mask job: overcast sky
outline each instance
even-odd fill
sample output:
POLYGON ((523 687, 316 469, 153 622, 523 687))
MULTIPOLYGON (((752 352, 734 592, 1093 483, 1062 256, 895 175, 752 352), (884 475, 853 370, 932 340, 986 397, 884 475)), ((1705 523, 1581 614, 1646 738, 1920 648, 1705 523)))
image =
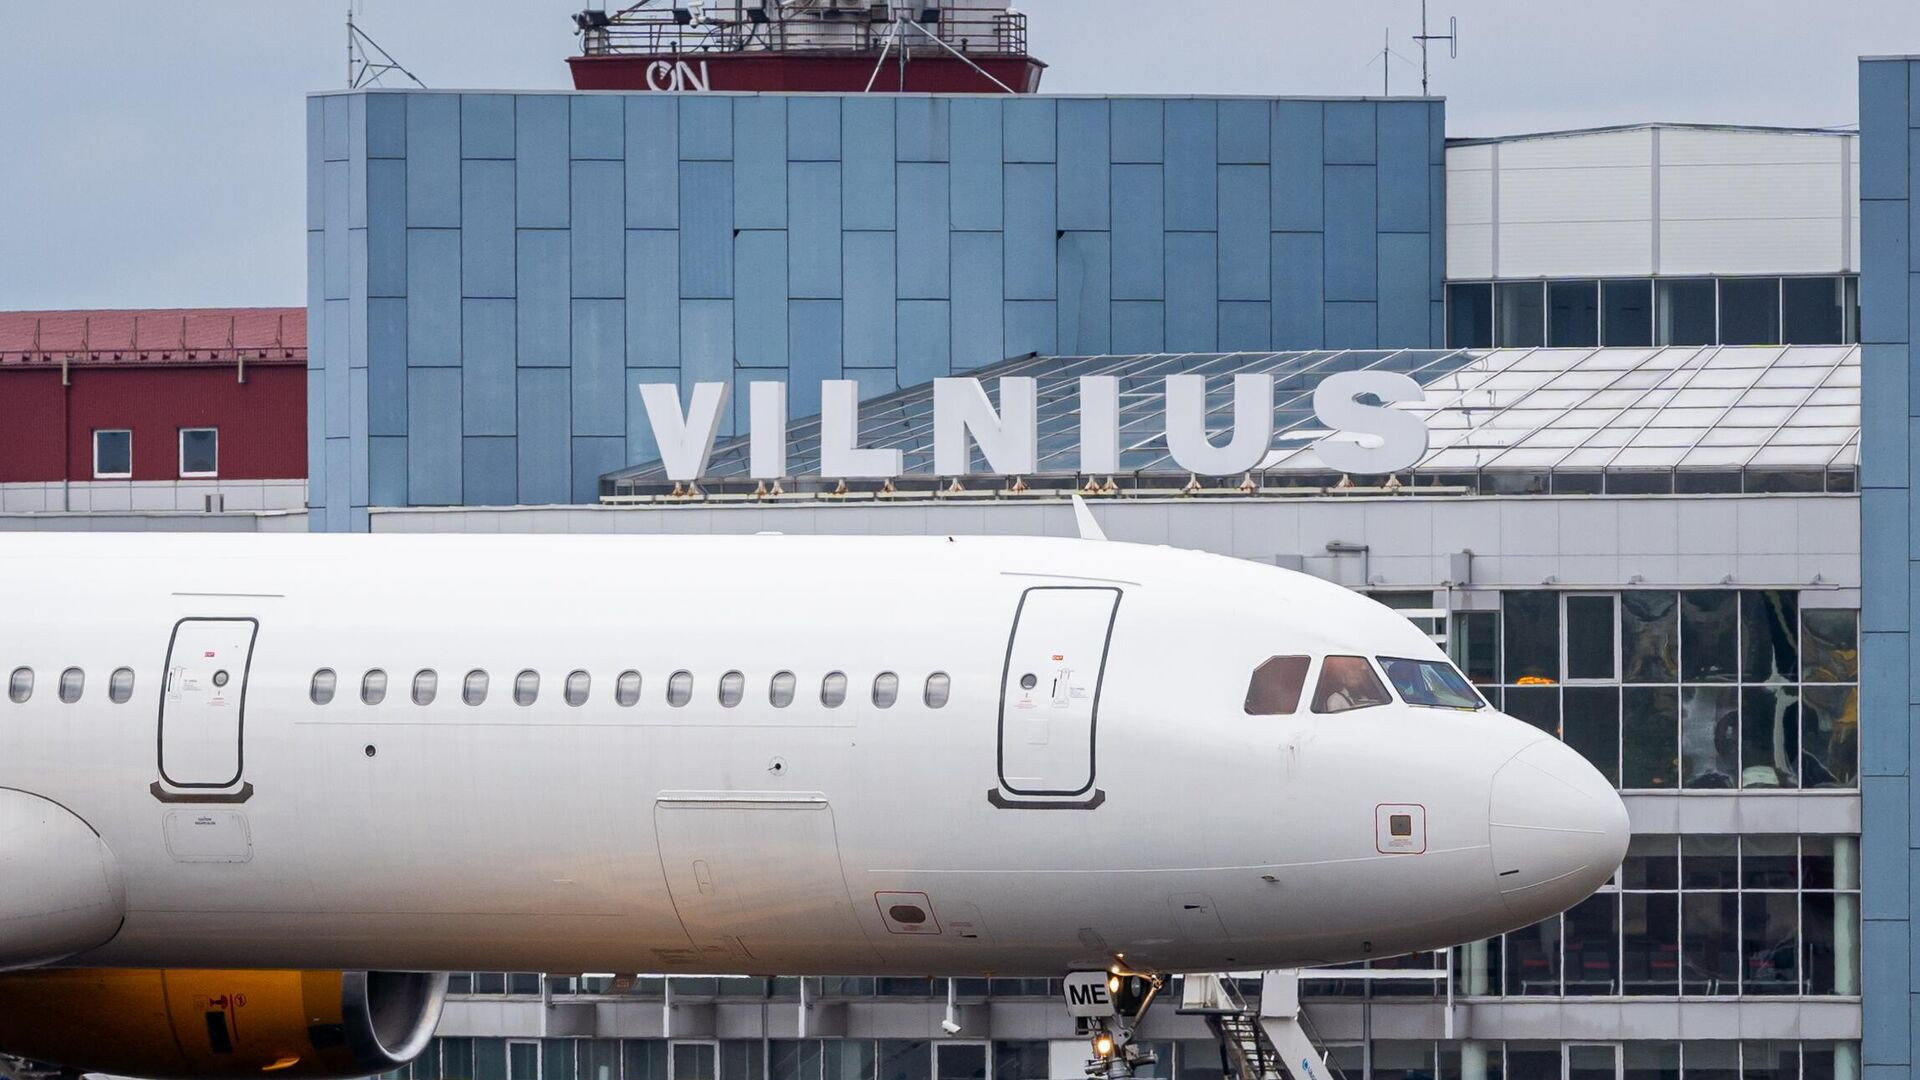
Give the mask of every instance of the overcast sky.
MULTIPOLYGON (((0 0, 0 309, 156 306, 298 305, 304 302, 304 94, 345 85, 344 0, 0 0)), ((1448 14, 1460 17, 1460 57, 1434 47, 1432 91, 1447 98, 1449 135, 1468 136, 1656 120, 1824 126, 1856 123, 1856 56, 1920 51, 1920 7, 1911 0, 1430 0, 1432 29, 1443 32, 1448 14)), ((1382 35, 1391 29, 1393 93, 1418 92, 1417 0, 1024 0, 1033 53, 1049 63, 1042 89, 1062 93, 1378 94, 1382 35)), ((574 0, 359 0, 360 24, 432 88, 565 89, 574 0)))

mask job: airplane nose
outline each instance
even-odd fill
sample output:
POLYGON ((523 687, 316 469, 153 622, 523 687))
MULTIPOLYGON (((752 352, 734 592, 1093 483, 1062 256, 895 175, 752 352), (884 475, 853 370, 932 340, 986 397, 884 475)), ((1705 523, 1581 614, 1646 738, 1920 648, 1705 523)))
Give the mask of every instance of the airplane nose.
POLYGON ((1491 784, 1490 841, 1496 885, 1503 901, 1516 917, 1529 923, 1563 911, 1589 896, 1613 876, 1627 849, 1630 831, 1625 806, 1609 781, 1578 753, 1557 739, 1546 738, 1527 746, 1496 771, 1491 784))

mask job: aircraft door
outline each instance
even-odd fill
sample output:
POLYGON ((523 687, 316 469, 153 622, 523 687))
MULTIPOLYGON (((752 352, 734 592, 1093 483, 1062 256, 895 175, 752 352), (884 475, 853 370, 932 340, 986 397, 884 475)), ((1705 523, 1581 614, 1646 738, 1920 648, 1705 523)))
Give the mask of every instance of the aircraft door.
MULTIPOLYGON (((1005 665, 998 735, 999 783, 1007 795, 1054 800, 1086 796, 1094 789, 1098 711, 1106 657, 1122 590, 1110 587, 1048 587, 1026 589, 1017 611, 1005 665)), ((994 801, 1001 805, 1034 805, 1008 801, 996 791, 994 801)), ((1098 805, 1098 792, 1083 805, 1098 805)), ((1058 807, 1059 801, 1038 804, 1058 807)))
POLYGON ((187 618, 176 624, 170 644, 158 724, 159 768, 162 784, 155 784, 155 794, 167 799, 162 787, 196 792, 189 799, 206 799, 209 791, 232 789, 242 783, 247 679, 259 622, 250 618, 229 619, 187 618))
POLYGON ((700 959, 735 961, 747 958, 764 964, 766 970, 817 966, 821 959, 868 947, 843 876, 833 812, 825 797, 721 793, 662 795, 655 803, 655 824, 662 867, 676 912, 700 959))

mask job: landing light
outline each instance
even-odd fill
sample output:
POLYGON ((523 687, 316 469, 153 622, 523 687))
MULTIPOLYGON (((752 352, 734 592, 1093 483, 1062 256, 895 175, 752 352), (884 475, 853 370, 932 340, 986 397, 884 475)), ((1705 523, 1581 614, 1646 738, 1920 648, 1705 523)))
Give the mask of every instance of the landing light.
POLYGON ((1114 1049, 1114 1042, 1110 1035, 1103 1033, 1094 1040, 1093 1047, 1096 1056, 1103 1059, 1111 1056, 1114 1049))
POLYGON ((1107 988, 1110 995, 1118 994, 1121 988, 1122 982, 1121 978, 1118 973, 1110 974, 1110 976, 1107 982, 1107 988))
POLYGON ((264 1067, 261 1071, 270 1073, 290 1068, 300 1062, 300 1056, 283 1057, 264 1067))

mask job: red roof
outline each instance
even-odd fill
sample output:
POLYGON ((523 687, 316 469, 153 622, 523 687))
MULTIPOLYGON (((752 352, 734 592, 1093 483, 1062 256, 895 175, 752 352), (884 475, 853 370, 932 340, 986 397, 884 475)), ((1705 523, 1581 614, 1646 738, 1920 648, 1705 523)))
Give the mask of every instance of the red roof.
POLYGON ((231 363, 241 358, 251 362, 306 363, 306 308, 143 309, 0 312, 0 367, 50 365, 121 366, 231 363))

